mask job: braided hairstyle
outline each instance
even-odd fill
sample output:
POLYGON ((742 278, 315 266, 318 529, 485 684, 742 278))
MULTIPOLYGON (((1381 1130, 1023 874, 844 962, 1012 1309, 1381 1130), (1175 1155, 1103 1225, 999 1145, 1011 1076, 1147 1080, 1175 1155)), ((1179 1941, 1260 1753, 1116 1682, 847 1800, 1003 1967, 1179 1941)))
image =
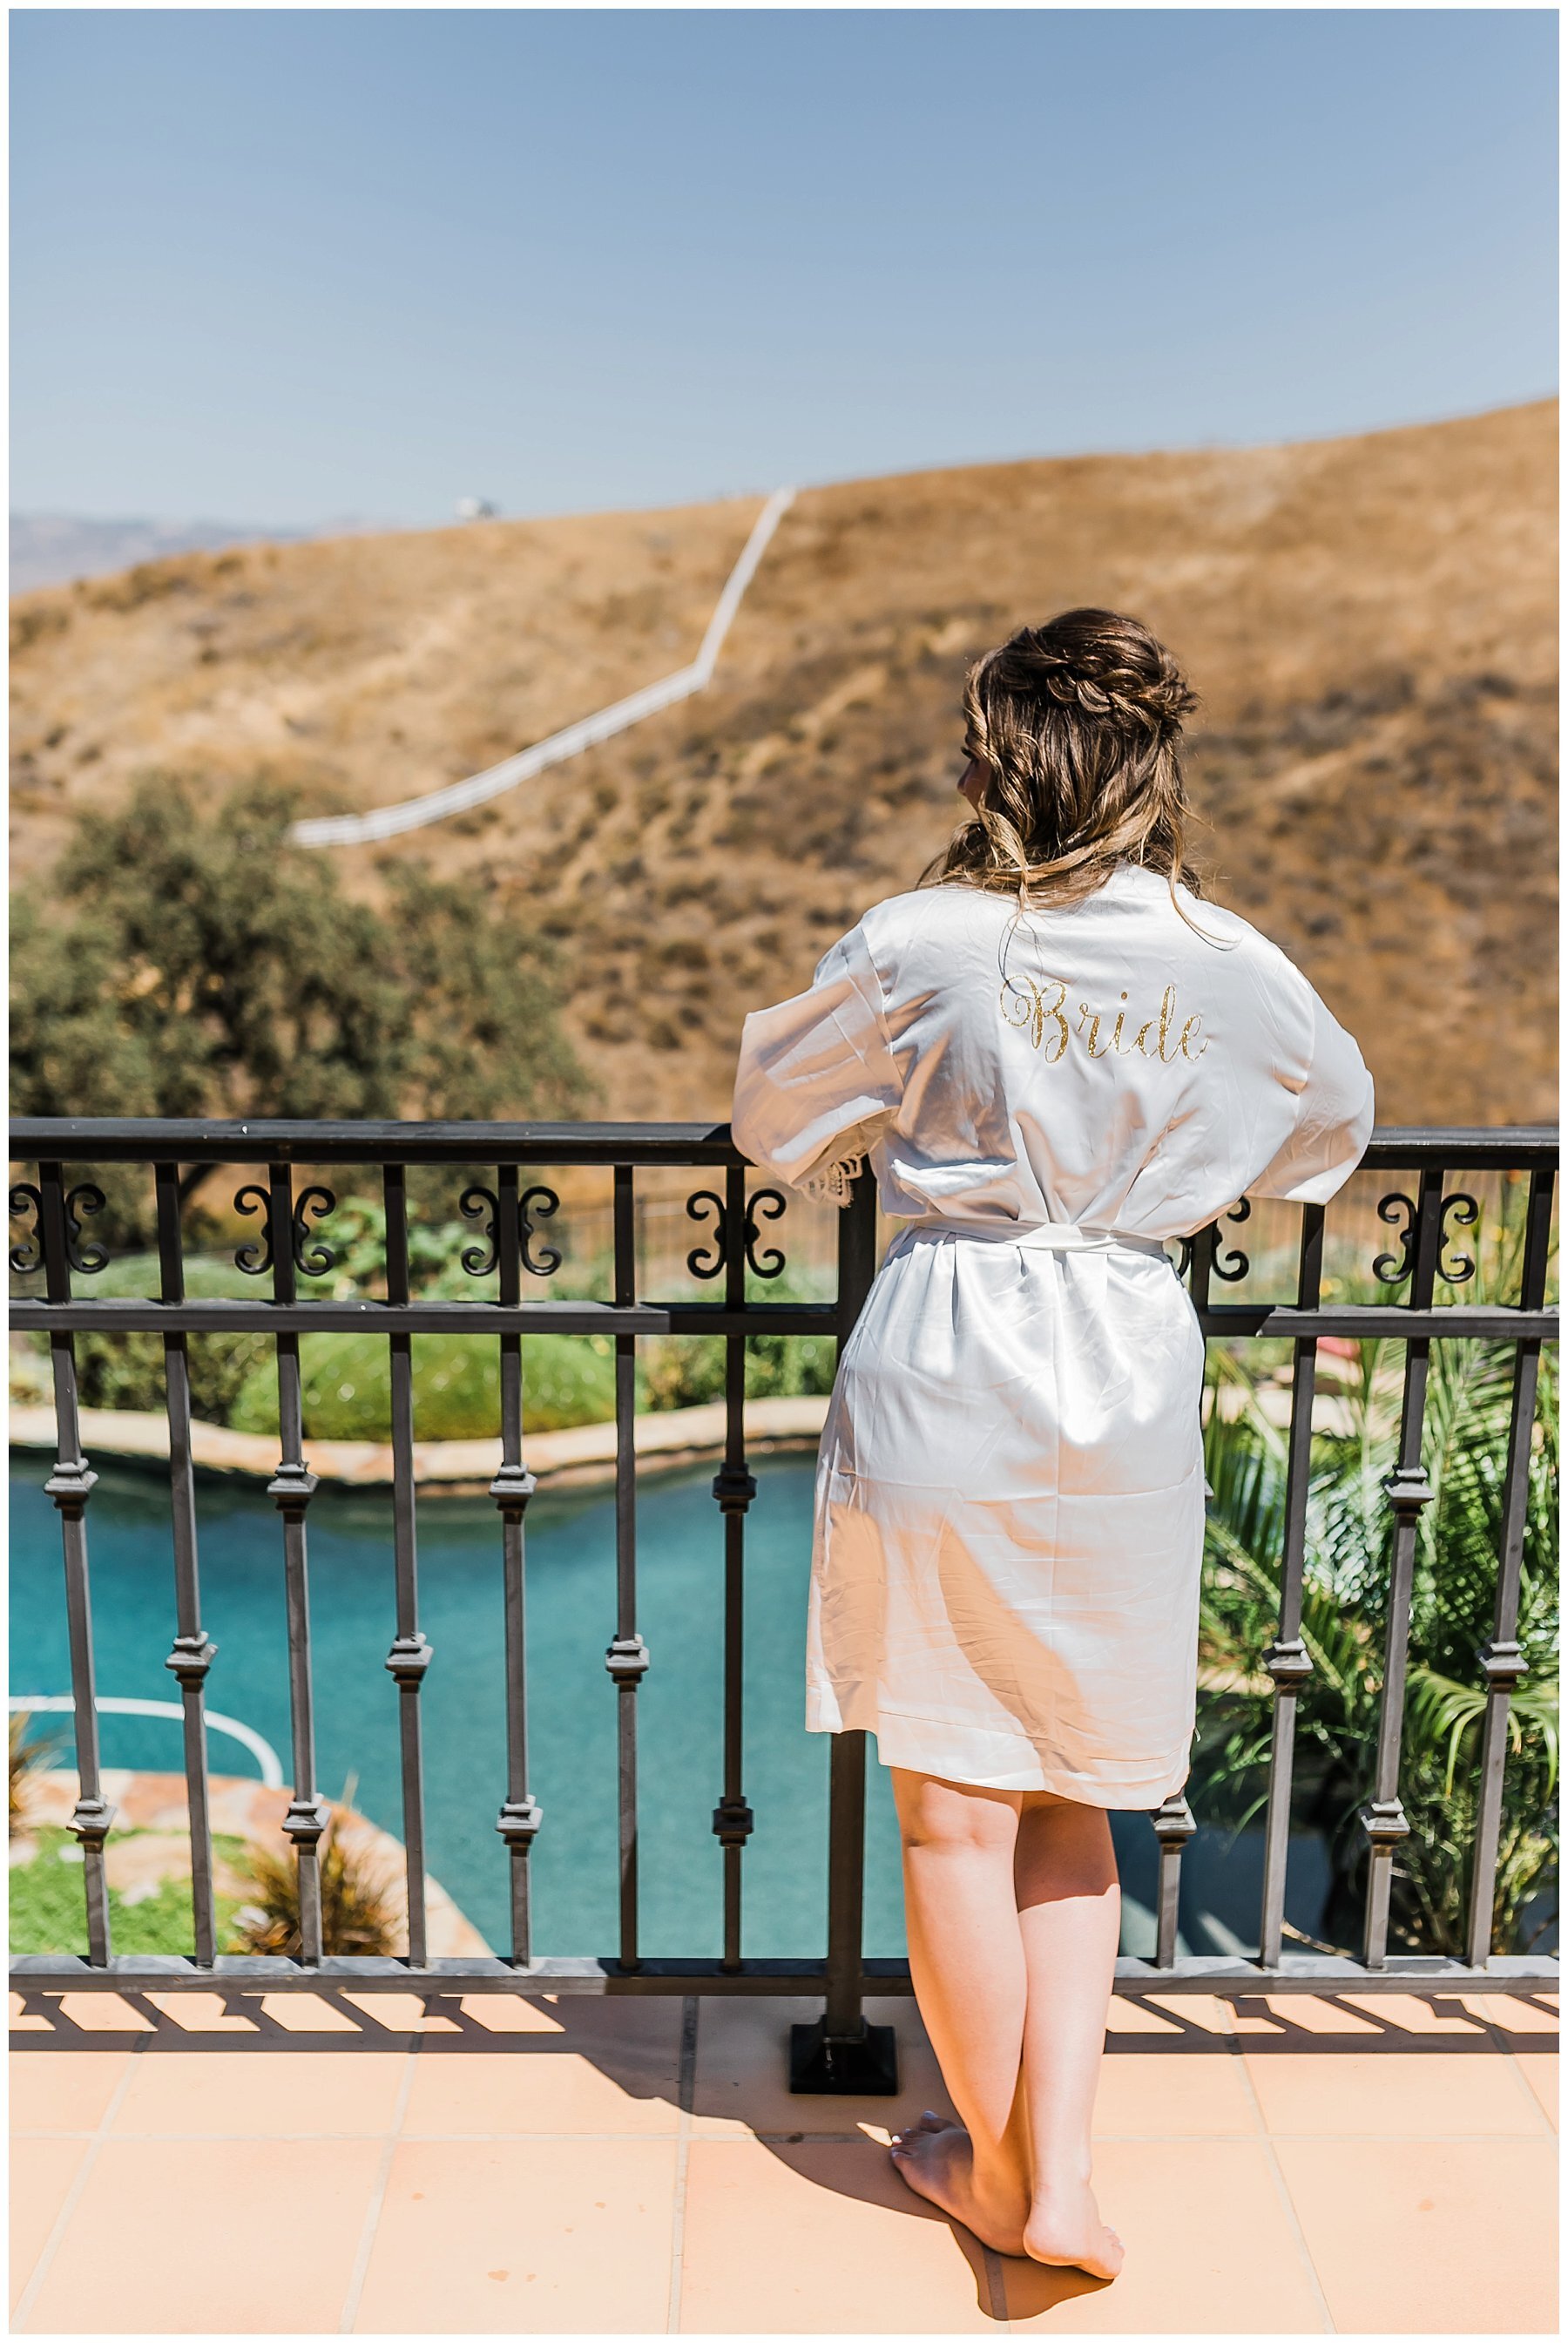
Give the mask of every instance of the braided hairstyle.
POLYGON ((1183 721, 1196 700, 1171 656, 1140 621, 1105 609, 1078 608, 1037 628, 1022 628, 970 669, 964 694, 966 752, 988 771, 987 794, 922 875, 921 883, 956 883, 1017 894, 1020 907, 1076 902, 1095 892, 1120 861, 1135 862, 1168 874, 1173 900, 1182 864, 1187 805, 1179 753, 1183 721))

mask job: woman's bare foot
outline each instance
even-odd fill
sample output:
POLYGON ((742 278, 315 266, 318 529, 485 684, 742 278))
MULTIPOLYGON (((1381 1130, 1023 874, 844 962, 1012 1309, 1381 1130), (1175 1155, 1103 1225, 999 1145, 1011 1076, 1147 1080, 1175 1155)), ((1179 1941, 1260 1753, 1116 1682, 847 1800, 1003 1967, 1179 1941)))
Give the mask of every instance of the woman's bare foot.
POLYGON ((984 2244, 1001 2253, 1016 2257, 1023 2255, 1027 2192, 1020 2179, 977 2180, 970 2137, 962 2127, 927 2109, 918 2123, 892 2137, 890 2151, 894 2166, 907 2185, 971 2231, 984 2244))
POLYGON ((1036 2197, 1023 2226, 1022 2247, 1029 2258, 1046 2265, 1077 2267, 1094 2277, 1110 2281, 1120 2274, 1125 2252, 1119 2235, 1101 2221, 1091 2188, 1085 2185, 1036 2197))

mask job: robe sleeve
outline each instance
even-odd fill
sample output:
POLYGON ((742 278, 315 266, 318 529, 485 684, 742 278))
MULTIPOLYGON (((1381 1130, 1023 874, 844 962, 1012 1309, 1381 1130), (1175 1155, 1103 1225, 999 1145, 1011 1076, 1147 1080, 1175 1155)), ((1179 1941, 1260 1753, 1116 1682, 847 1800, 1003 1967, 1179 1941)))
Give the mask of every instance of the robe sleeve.
POLYGON ((902 1100, 902 1078, 891 1049, 879 977, 859 927, 832 946, 818 967, 810 990, 771 1008, 750 1013, 744 1021, 731 1115, 734 1141, 759 1168, 804 1193, 848 1202, 850 1179, 862 1166, 867 1147, 902 1100))
POLYGON ((1306 1203, 1327 1203, 1357 1167, 1372 1132, 1374 1111, 1373 1081, 1354 1040, 1337 1021, 1299 972, 1292 970, 1309 1000, 1312 1027, 1308 1070, 1297 1093, 1293 1131, 1261 1174, 1250 1183, 1250 1193, 1306 1203))

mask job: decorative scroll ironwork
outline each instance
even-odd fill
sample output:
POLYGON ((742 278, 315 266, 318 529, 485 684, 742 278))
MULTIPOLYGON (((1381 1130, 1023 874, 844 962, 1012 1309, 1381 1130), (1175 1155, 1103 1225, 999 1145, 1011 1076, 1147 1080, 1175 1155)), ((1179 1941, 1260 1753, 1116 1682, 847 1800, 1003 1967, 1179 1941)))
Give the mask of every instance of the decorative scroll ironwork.
MULTIPOLYGON (((761 1189, 748 1199, 742 1230, 745 1262, 758 1278, 769 1281, 783 1273, 787 1257, 776 1245, 759 1253, 764 1239, 760 1220, 777 1221, 787 1210, 787 1200, 778 1189, 761 1189)), ((721 1274, 729 1262, 729 1224, 724 1200, 714 1191, 704 1189, 687 1198, 686 1215, 698 1222, 712 1217, 715 1224, 706 1246, 696 1247, 687 1257, 687 1268, 693 1277, 709 1282, 721 1274)))
POLYGON ((312 1278, 327 1275, 336 1264, 337 1255, 318 1236, 314 1243, 307 1215, 313 1212, 317 1221, 327 1218, 336 1208, 336 1196, 327 1188, 312 1186, 302 1191, 297 1202, 292 1222, 292 1246, 296 1267, 301 1274, 312 1278))
POLYGON ((716 1227, 709 1242, 712 1248, 711 1261, 704 1245, 696 1246, 687 1256, 687 1268, 693 1277, 705 1281, 712 1280, 722 1272, 727 1261, 727 1244, 724 1200, 713 1191, 704 1189, 690 1195, 686 1202, 686 1216, 699 1223, 711 1212, 716 1227))
POLYGON ((1188 1235, 1178 1239, 1179 1251, 1176 1267, 1178 1279, 1185 1282, 1191 1273, 1195 1255, 1195 1236, 1188 1235))
POLYGON ((478 1225, 483 1242, 466 1248, 460 1255, 461 1266, 471 1276, 481 1277, 491 1273, 497 1266, 499 1205, 495 1192, 477 1184, 466 1190, 459 1200, 459 1211, 464 1218, 478 1225))
MULTIPOLYGON (((1475 1198, 1463 1191, 1442 1197, 1439 1209, 1436 1275, 1452 1286, 1467 1282, 1476 1275, 1476 1259, 1456 1249, 1449 1224, 1466 1230, 1478 1225, 1481 1210, 1475 1198), (1444 1258, 1452 1252, 1452 1266, 1444 1258)), ((1414 1267, 1418 1209, 1414 1200, 1398 1192, 1382 1198, 1377 1206, 1378 1217, 1392 1226, 1403 1216, 1403 1224, 1398 1230, 1400 1252, 1382 1254, 1373 1262, 1373 1273, 1382 1283, 1399 1285, 1410 1277, 1414 1267)))
POLYGON ((95 1184, 81 1183, 66 1192, 65 1201, 65 1240, 67 1259, 72 1271, 89 1275, 98 1273, 106 1266, 109 1256, 103 1245, 91 1242, 83 1242, 82 1216, 101 1212, 106 1202, 103 1192, 95 1184))
POLYGON ((1452 1243, 1448 1226, 1451 1214, 1456 1226, 1467 1229, 1475 1226, 1481 1217, 1476 1199, 1467 1193, 1456 1192, 1443 1198, 1440 1210, 1437 1273, 1445 1282, 1454 1286, 1467 1282, 1476 1274, 1476 1262, 1473 1256, 1459 1252, 1454 1247, 1456 1265, 1452 1268, 1446 1266, 1444 1257, 1452 1243))
POLYGON ((1402 1283, 1411 1275, 1414 1262, 1417 1205, 1412 1198, 1396 1192, 1382 1197, 1377 1206, 1377 1216, 1386 1224, 1396 1227, 1400 1251, 1398 1254, 1389 1252, 1379 1255, 1372 1263, 1373 1275, 1379 1282, 1392 1285, 1402 1283), (1404 1226, 1397 1227, 1402 1212, 1404 1216, 1404 1226))
POLYGON ((20 1242, 10 1249, 8 1259, 11 1271, 19 1275, 29 1275, 42 1266, 43 1253, 41 1232, 42 1197, 39 1189, 32 1183, 19 1183, 9 1191, 9 1212, 15 1218, 22 1219, 31 1214, 32 1227, 20 1242))
POLYGON ((562 1254, 553 1246, 545 1246, 537 1261, 530 1247, 537 1230, 528 1208, 534 1205, 539 1221, 551 1219, 559 1209, 559 1197, 547 1186, 538 1185, 527 1189, 518 1201, 518 1220, 522 1265, 531 1275, 548 1278, 561 1265, 562 1254))
MULTIPOLYGON (((470 1275, 481 1278, 495 1272, 498 1259, 498 1232, 501 1206, 496 1192, 478 1184, 467 1190, 458 1202, 463 1217, 479 1226, 483 1242, 466 1248, 460 1256, 462 1268, 470 1275)), ((559 1197, 548 1188, 541 1185, 528 1188, 518 1201, 517 1209, 521 1266, 536 1277, 550 1277, 559 1266, 563 1256, 554 1246, 546 1246, 536 1259, 532 1248, 537 1231, 535 1222, 551 1219, 559 1208, 559 1197)))
POLYGON ((257 1242, 243 1245, 236 1252, 236 1266, 246 1275, 262 1275, 272 1267, 273 1258, 271 1225, 267 1212, 269 1199, 266 1190, 251 1184, 239 1190, 234 1199, 235 1209, 245 1217, 258 1212, 264 1215, 262 1233, 257 1242))
POLYGON ((763 1280, 771 1280, 780 1275, 787 1262, 783 1252, 776 1246, 769 1247, 764 1259, 759 1259, 757 1249, 761 1242, 762 1233, 759 1224, 759 1213, 769 1221, 777 1221, 787 1209, 786 1198, 776 1189, 762 1189, 754 1192, 748 1202, 743 1232, 746 1262, 756 1276, 763 1280))
MULTIPOLYGON (((1237 1282, 1246 1277, 1250 1268, 1250 1257, 1237 1246, 1228 1257, 1221 1253, 1219 1228, 1215 1226, 1215 1247, 1211 1263, 1213 1274, 1224 1282, 1237 1282)), ((1250 1199, 1244 1197, 1223 1216, 1230 1222, 1240 1224, 1250 1219, 1251 1209, 1250 1199)))
MULTIPOLYGON (((311 1185, 301 1192, 295 1203, 290 1228, 290 1248, 295 1267, 303 1275, 313 1278, 327 1275, 337 1263, 337 1255, 318 1236, 314 1239, 309 1219, 323 1220, 336 1209, 337 1198, 329 1189, 311 1185)), ((236 1266, 246 1275, 263 1275, 274 1266, 274 1257, 269 1193, 260 1186, 249 1185, 237 1192, 233 1202, 237 1212, 247 1217, 259 1212, 264 1216, 262 1234, 256 1242, 239 1247, 235 1257, 236 1266)))

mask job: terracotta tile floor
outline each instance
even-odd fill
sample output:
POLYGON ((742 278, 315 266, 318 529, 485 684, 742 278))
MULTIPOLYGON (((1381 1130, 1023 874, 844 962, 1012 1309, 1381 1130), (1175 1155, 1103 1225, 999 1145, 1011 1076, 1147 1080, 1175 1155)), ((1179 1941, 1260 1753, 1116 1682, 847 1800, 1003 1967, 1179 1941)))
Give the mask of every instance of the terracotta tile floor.
POLYGON ((468 1997, 425 2014, 413 1997, 165 2003, 81 1995, 14 2006, 12 2293, 15 2331, 33 2333, 975 2333, 996 2328, 1114 2333, 1554 2333, 1554 2010, 1545 1996, 1366 1996, 1356 2001, 1158 1996, 1116 2004, 1097 2117, 1101 2198, 1130 2248, 1123 2277, 1111 2288, 990 2255, 903 2189, 882 2151, 887 2128, 944 2099, 910 2002, 872 2006, 900 2029, 904 2090, 898 2101, 792 2098, 782 2086, 785 2032, 801 2004, 468 1997))

